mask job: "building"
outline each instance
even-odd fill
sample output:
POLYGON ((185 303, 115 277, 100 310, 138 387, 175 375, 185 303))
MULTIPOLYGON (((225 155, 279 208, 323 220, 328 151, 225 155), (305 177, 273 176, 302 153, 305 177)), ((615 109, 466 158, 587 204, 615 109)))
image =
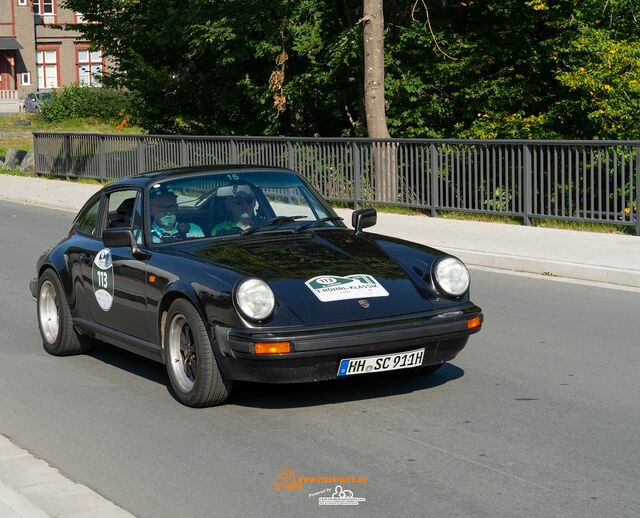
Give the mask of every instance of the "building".
POLYGON ((88 41, 84 40, 79 32, 63 30, 67 24, 83 23, 82 15, 61 7, 62 0, 0 0, 0 112, 18 111, 22 100, 31 92, 53 90, 69 84, 83 84, 91 86, 99 86, 99 76, 105 71, 105 58, 100 50, 90 50, 88 41))

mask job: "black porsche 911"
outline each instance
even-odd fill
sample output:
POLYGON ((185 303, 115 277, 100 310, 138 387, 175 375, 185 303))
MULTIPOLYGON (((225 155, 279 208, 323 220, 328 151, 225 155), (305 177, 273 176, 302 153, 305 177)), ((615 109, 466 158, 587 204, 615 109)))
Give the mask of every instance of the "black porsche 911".
POLYGON ((275 383, 311 382, 400 369, 429 373, 455 357, 482 324, 482 311, 469 300, 469 273, 461 261, 441 251, 402 240, 363 231, 377 222, 375 209, 355 210, 350 230, 306 180, 291 170, 266 167, 214 166, 152 172, 112 182, 91 198, 78 214, 67 237, 37 260, 37 277, 29 285, 37 303, 38 322, 45 350, 57 356, 86 352, 96 338, 164 363, 177 398, 184 404, 196 407, 218 405, 227 400, 235 380, 275 383))

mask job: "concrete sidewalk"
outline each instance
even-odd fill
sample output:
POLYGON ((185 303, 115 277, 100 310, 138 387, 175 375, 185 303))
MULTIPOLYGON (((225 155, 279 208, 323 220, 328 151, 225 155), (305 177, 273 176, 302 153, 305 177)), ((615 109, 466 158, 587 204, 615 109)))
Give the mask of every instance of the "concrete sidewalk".
POLYGON ((134 518, 131 514, 125 511, 82 484, 75 483, 61 475, 58 470, 15 445, 5 437, 0 435, 0 518, 47 518, 52 517, 71 518, 84 516, 94 518, 134 518))
MULTIPOLYGON (((423 216, 410 216, 379 212, 377 225, 370 231, 401 238, 442 249, 459 257, 469 265, 610 284, 616 286, 640 288, 640 237, 632 236, 539 228, 504 224, 440 219, 423 216)), ((0 198, 32 205, 38 205, 76 212, 90 196, 98 190, 101 186, 36 178, 0 175, 0 198)), ((349 226, 352 210, 336 209, 349 226)))

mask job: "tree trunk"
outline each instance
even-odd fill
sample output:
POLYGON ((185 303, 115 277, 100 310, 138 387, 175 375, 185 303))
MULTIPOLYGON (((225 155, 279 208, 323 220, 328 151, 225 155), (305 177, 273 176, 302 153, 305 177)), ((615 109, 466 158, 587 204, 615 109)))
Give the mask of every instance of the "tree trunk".
POLYGON ((363 32, 364 40, 364 82, 366 119, 369 138, 388 138, 389 134, 386 122, 384 83, 384 33, 383 0, 364 0, 363 16, 364 28, 363 32))
MULTIPOLYGON (((366 117, 368 136, 372 138, 390 138, 386 121, 384 78, 384 31, 383 0, 363 0, 364 74, 364 92, 366 117)), ((372 148, 373 163, 375 170, 375 197, 377 201, 393 201, 397 196, 397 169, 395 145, 386 143, 373 143, 372 148)))

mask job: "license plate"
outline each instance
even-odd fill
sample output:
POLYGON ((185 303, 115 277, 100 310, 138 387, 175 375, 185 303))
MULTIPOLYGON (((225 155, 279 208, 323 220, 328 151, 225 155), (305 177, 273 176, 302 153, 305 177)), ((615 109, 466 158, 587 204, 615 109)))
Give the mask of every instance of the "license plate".
POLYGON ((425 348, 418 350, 379 356, 345 359, 341 359, 338 374, 339 377, 359 374, 364 374, 402 369, 407 368, 420 366, 423 361, 425 348))

